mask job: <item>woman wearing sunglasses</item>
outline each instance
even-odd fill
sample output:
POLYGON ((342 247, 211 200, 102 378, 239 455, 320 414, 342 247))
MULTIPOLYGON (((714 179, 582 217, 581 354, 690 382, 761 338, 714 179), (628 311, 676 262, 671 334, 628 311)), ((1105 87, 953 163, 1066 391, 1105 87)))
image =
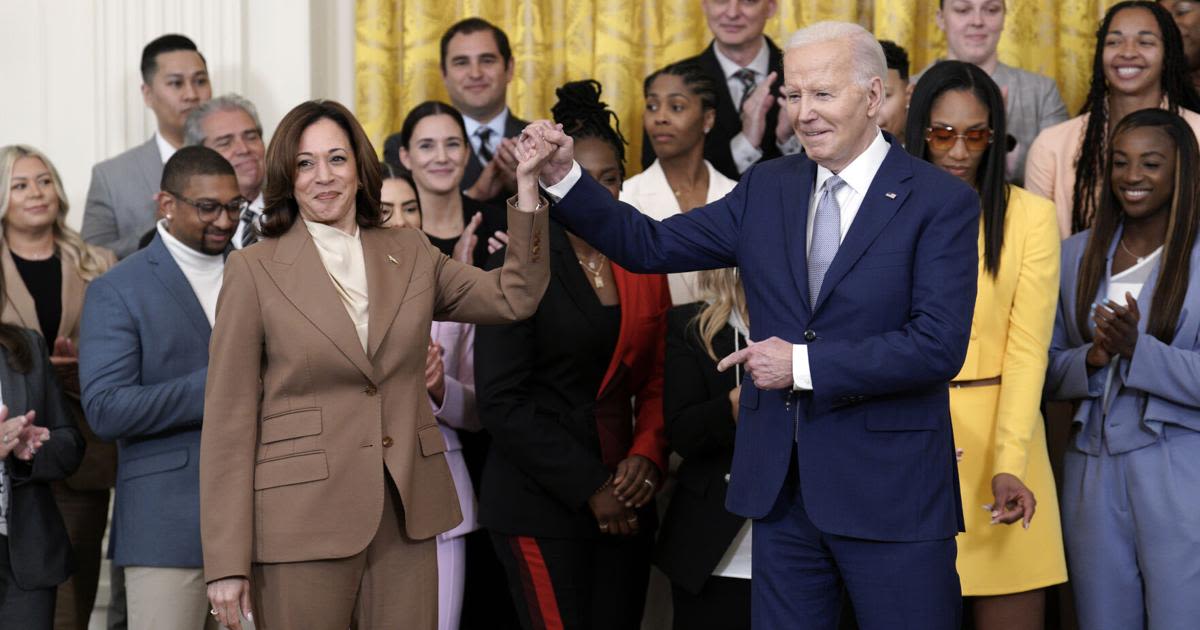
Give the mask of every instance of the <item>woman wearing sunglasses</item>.
POLYGON ((967 62, 947 61, 933 66, 916 85, 910 104, 906 143, 907 151, 937 165, 974 187, 981 199, 978 291, 969 347, 963 368, 950 386, 950 406, 956 446, 963 452, 959 471, 966 529, 958 538, 958 565, 963 595, 970 598, 976 626, 980 630, 1042 628, 1046 587, 1067 580, 1055 487, 1039 408, 1054 318, 1059 262, 1059 240, 1053 204, 1005 181, 1005 152, 999 139, 1007 137, 1002 92, 983 70, 967 62), (1022 527, 996 527, 1019 523, 1022 527))

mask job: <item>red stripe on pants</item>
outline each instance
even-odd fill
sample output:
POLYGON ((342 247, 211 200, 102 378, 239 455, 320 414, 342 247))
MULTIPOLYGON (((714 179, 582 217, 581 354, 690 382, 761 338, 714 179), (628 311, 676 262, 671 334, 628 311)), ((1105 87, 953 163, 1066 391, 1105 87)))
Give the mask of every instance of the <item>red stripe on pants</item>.
POLYGON ((536 540, 531 537, 517 536, 512 538, 513 547, 522 575, 527 603, 530 609, 531 623, 540 630, 564 630, 564 624, 561 618, 548 569, 536 540))

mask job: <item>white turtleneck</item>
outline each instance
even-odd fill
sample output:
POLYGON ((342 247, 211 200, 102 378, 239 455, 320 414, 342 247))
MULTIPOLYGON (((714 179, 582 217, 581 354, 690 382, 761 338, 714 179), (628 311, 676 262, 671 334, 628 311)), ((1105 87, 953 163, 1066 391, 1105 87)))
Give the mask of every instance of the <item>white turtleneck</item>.
POLYGON ((354 325, 364 352, 367 352, 369 319, 367 282, 360 230, 356 224, 354 234, 350 235, 335 227, 319 223, 304 220, 305 225, 312 237, 323 264, 354 325))
POLYGON ((157 229, 168 251, 187 279, 203 309, 210 325, 214 325, 216 306, 222 284, 225 259, 223 254, 207 255, 184 244, 169 233, 164 219, 158 222, 157 229))

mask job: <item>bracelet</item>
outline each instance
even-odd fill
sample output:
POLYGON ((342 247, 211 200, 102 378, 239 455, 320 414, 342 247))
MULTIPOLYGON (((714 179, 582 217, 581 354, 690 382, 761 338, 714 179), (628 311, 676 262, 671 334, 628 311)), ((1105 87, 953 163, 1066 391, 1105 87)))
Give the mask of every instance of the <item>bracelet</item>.
POLYGON ((592 496, 595 496, 599 494, 609 487, 610 487, 614 478, 611 473, 604 483, 592 493, 592 496))

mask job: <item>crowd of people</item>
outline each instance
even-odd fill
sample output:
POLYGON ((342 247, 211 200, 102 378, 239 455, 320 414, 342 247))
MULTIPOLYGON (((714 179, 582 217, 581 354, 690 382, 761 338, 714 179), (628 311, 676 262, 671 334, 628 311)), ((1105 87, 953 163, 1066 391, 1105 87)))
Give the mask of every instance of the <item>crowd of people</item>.
POLYGON ((203 53, 184 34, 158 36, 141 53, 142 96, 158 122, 150 140, 94 166, 79 233, 67 226, 68 199, 51 157, 25 144, 0 149, 0 627, 87 630, 105 553, 111 559, 109 629, 224 628, 639 629, 647 609, 668 609, 677 630, 812 628, 1044 629, 1051 588, 1068 583, 1081 629, 1190 628, 1200 616, 1200 418, 1200 180, 1200 10, 1189 0, 1119 1, 1098 24, 1088 99, 1071 119, 1053 79, 999 62, 997 49, 1008 11, 1004 0, 941 0, 937 14, 948 55, 915 73, 903 48, 850 23, 808 24, 780 47, 763 33, 777 0, 700 0, 714 39, 705 50, 645 77, 641 172, 627 178, 626 138, 638 129, 606 106, 604 94, 638 88, 583 79, 556 87, 557 102, 534 121, 519 120, 506 103, 515 60, 505 31, 475 16, 448 26, 439 45, 448 100, 417 104, 378 152, 349 108, 330 100, 300 103, 279 121, 268 143, 255 104, 234 93, 215 96, 203 53), (654 565, 670 580, 669 596, 648 587, 654 565), (1061 449, 1046 438, 1056 422, 1070 427, 1061 449))

